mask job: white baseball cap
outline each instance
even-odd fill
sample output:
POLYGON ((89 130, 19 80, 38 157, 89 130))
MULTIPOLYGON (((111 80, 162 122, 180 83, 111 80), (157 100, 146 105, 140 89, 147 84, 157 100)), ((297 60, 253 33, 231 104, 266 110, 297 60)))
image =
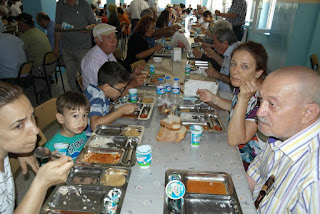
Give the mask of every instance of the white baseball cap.
POLYGON ((108 35, 112 33, 116 33, 117 32, 116 27, 113 26, 108 24, 103 23, 96 25, 94 28, 92 34, 93 32, 93 37, 96 37, 100 35, 108 35))
POLYGON ((173 8, 173 4, 167 4, 167 8, 173 8))

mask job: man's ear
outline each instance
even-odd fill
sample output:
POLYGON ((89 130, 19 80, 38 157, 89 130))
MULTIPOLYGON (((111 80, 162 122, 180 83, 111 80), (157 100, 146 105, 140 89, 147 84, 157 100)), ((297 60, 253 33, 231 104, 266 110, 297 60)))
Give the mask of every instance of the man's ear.
POLYGON ((58 113, 56 113, 56 118, 57 120, 60 124, 64 124, 64 118, 62 114, 58 113))
POLYGON ((304 114, 301 122, 305 124, 311 123, 312 122, 319 118, 320 108, 318 104, 312 103, 310 104, 306 104, 304 110, 304 114))

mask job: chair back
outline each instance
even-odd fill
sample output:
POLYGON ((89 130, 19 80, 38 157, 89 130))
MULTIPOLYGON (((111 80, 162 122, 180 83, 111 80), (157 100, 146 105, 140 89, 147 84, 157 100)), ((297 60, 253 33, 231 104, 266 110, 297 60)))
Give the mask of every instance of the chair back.
POLYGON ((31 72, 33 64, 33 61, 28 61, 30 62, 26 62, 21 65, 18 77, 25 76, 29 73, 31 72))
POLYGON ((122 50, 118 49, 117 48, 113 54, 115 58, 119 59, 124 60, 124 54, 122 50))
POLYGON ((314 54, 310 56, 311 65, 313 70, 316 71, 317 71, 318 67, 319 67, 319 63, 318 58, 316 54, 314 54))
POLYGON ((56 112, 57 114, 56 105, 56 99, 58 98, 51 98, 51 99, 36 107, 35 110, 35 114, 37 126, 42 130, 48 126, 50 124, 55 121, 56 121, 56 112))
POLYGON ((77 76, 77 81, 79 86, 83 93, 84 91, 82 77, 82 76, 81 74, 78 78, 77 76))

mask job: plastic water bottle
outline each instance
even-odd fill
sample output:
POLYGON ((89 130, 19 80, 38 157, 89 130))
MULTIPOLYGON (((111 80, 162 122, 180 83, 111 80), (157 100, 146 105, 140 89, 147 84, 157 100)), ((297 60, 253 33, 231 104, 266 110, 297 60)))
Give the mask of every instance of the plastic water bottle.
POLYGON ((165 100, 165 87, 163 83, 163 78, 159 78, 158 81, 157 87, 158 103, 159 106, 163 104, 164 104, 165 100))
POLYGON ((167 102, 171 102, 170 95, 172 89, 171 80, 170 82, 170 78, 171 77, 167 76, 166 75, 164 84, 165 88, 165 99, 167 102))
POLYGON ((165 49, 166 48, 165 37, 162 37, 161 44, 162 44, 162 48, 165 49))
POLYGON ((172 103, 177 104, 178 104, 179 100, 180 89, 179 78, 174 78, 174 80, 172 84, 172 97, 171 99, 172 103))

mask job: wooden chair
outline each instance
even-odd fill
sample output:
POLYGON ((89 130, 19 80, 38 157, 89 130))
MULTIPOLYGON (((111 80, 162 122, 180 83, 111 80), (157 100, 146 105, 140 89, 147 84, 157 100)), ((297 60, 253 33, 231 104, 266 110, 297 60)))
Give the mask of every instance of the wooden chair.
POLYGON ((63 89, 64 93, 65 92, 65 88, 64 84, 61 70, 57 70, 56 67, 57 58, 56 57, 53 52, 49 52, 45 54, 43 62, 43 76, 41 77, 45 77, 49 91, 50 98, 52 98, 51 87, 49 79, 49 76, 52 75, 57 74, 58 71, 60 74, 61 81, 63 89))
POLYGON ((78 85, 82 92, 84 92, 83 83, 82 79, 82 75, 81 75, 77 77, 77 81, 78 85))
POLYGON ((57 98, 51 98, 51 99, 43 103, 35 108, 35 114, 37 125, 41 130, 43 130, 51 124, 51 123, 56 121, 56 112, 57 114, 56 106, 56 102, 57 98))
POLYGON ((318 56, 315 54, 314 54, 310 56, 311 65, 313 70, 316 71, 319 69, 319 65, 318 56))
MULTIPOLYGON (((33 62, 35 61, 24 62, 20 67, 19 74, 17 80, 22 82, 27 78, 31 78, 31 81, 34 91, 37 105, 38 103, 38 98, 34 81, 31 71, 32 71, 33 62)), ((23 87, 23 84, 18 84, 20 85, 24 88, 27 88, 32 85, 24 85, 23 87)))

